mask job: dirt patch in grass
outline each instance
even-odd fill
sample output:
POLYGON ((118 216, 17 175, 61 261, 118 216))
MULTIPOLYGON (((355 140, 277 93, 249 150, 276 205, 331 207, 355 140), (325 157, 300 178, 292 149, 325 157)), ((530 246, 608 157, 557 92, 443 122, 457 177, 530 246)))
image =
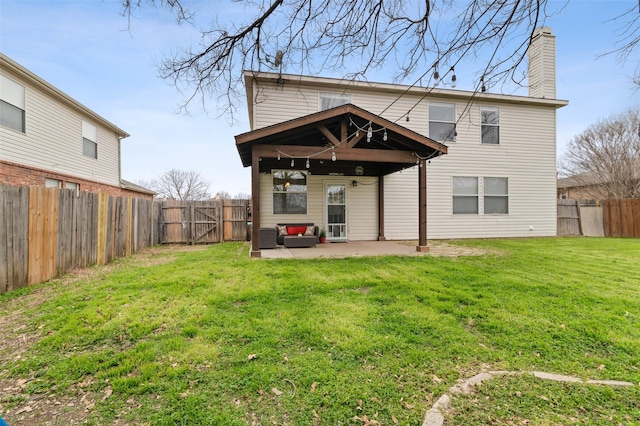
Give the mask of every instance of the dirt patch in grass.
MULTIPOLYGON (((24 358, 31 347, 41 340, 43 324, 38 324, 38 320, 31 315, 33 309, 53 298, 61 289, 111 273, 126 266, 149 267, 169 263, 176 259, 176 253, 206 250, 206 246, 165 245, 147 248, 129 257, 104 265, 73 270, 62 276, 36 286, 30 292, 3 302, 0 318, 0 365, 24 358)), ((60 425, 59 419, 64 418, 64 424, 81 424, 85 422, 97 400, 106 396, 84 392, 82 382, 76 385, 78 394, 70 396, 57 394, 55 389, 34 393, 24 391, 35 378, 6 379, 7 371, 0 371, 0 405, 3 409, 0 414, 11 426, 32 425, 60 425)))
MULTIPOLYGON (((427 245, 429 248, 428 254, 432 256, 443 257, 451 257, 453 258, 467 256, 480 256, 490 254, 500 255, 499 251, 493 250, 477 247, 473 247, 451 244, 444 241, 434 240, 429 240, 427 245)), ((417 245, 417 241, 407 241, 402 244, 413 246, 417 245)))

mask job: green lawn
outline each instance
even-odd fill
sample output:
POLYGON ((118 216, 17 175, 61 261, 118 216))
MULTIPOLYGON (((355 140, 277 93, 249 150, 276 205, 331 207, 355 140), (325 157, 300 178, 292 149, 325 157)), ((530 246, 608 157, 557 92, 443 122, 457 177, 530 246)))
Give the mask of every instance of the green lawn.
POLYGON ((306 425, 421 424, 428 409, 450 386, 483 370, 543 371, 593 379, 621 380, 637 384, 629 388, 548 384, 526 376, 483 384, 476 394, 454 399, 451 417, 461 424, 556 424, 640 424, 640 240, 622 239, 551 238, 545 239, 475 240, 451 243, 488 249, 490 254, 460 258, 402 257, 303 260, 250 260, 246 244, 225 243, 198 250, 176 252, 157 248, 91 271, 79 280, 64 278, 0 296, 0 415, 12 425, 42 423, 47 416, 93 424, 214 425, 306 425))

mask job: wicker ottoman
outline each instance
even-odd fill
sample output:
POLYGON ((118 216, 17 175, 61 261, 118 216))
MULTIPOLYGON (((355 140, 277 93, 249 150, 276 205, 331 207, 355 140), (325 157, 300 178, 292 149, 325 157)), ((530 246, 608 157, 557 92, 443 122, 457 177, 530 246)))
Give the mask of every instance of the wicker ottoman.
POLYGON ((259 228, 259 249, 276 249, 276 232, 275 228, 259 228))
POLYGON ((284 246, 287 248, 300 248, 315 247, 316 243, 316 235, 306 235, 298 236, 292 235, 294 236, 284 236, 284 246))

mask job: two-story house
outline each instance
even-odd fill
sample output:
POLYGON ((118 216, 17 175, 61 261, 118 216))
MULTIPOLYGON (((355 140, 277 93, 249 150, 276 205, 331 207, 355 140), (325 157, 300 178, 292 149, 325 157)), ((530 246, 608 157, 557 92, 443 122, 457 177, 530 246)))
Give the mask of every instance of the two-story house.
MULTIPOLYGON (((326 228, 328 240, 419 239, 418 249, 426 246, 426 236, 432 239, 546 236, 556 236, 556 109, 568 105, 567 101, 556 99, 555 74, 555 37, 547 26, 537 30, 529 50, 529 96, 519 96, 429 87, 350 81, 328 78, 272 73, 244 72, 251 132, 236 136, 236 143, 244 166, 251 166, 255 225, 266 227, 285 222, 312 222, 326 228)), ((259 251, 255 228, 252 255, 259 256, 259 251)))
POLYGON ((121 179, 121 141, 130 135, 0 52, 0 182, 17 185, 46 186, 77 189, 85 191, 107 193, 114 196, 129 196, 152 199, 154 192, 121 179))

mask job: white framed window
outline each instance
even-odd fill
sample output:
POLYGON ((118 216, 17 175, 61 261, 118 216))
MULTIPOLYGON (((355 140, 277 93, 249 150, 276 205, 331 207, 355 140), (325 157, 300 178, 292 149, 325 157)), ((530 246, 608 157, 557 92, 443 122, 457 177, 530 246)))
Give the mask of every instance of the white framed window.
POLYGON ((441 142, 451 142, 456 140, 455 108, 455 104, 441 103, 429 103, 429 107, 428 111, 429 117, 429 138, 441 142))
POLYGON ((495 107, 481 107, 480 111, 481 113, 481 143, 486 144, 500 144, 499 119, 499 109, 495 107))
POLYGON ((343 105, 351 103, 351 95, 342 93, 327 93, 319 92, 319 111, 321 111, 329 109, 343 105))
POLYGON ((49 178, 45 178, 45 187, 54 188, 61 188, 62 186, 62 181, 61 181, 57 179, 49 178))
POLYGON ((273 214, 307 214, 307 172, 295 170, 272 170, 273 190, 273 214))
POLYGON ((72 182, 65 182, 65 188, 68 189, 79 190, 80 185, 78 183, 72 182))
POLYGON ((4 126, 22 133, 26 132, 25 117, 25 87, 2 75, 0 75, 0 125, 4 126))
POLYGON ((484 177, 484 214, 509 214, 508 178, 500 177, 484 177))
POLYGON ((478 177, 460 177, 454 176, 452 179, 452 198, 453 214, 478 214, 478 177))
POLYGON ((85 121, 82 121, 82 140, 83 144, 82 151, 85 156, 97 159, 97 127, 85 121))

